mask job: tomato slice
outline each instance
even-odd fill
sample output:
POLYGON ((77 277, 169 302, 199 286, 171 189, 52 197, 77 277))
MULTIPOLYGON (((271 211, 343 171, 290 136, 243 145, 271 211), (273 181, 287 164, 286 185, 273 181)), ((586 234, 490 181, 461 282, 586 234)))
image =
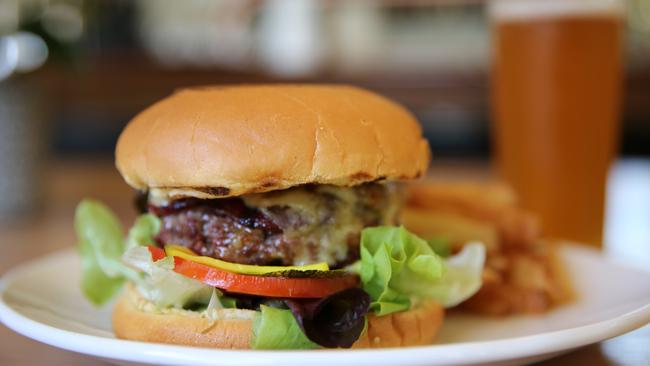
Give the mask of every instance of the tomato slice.
POLYGON ((148 245, 148 249, 152 256, 152 259, 154 262, 165 258, 166 257, 166 253, 163 249, 156 247, 152 245, 148 245))
POLYGON ((348 288, 358 287, 359 281, 357 276, 350 274, 346 274, 340 277, 328 278, 298 278, 244 275, 225 271, 178 257, 174 257, 175 266, 174 271, 180 274, 228 292, 269 297, 294 298, 320 298, 325 297, 348 288))

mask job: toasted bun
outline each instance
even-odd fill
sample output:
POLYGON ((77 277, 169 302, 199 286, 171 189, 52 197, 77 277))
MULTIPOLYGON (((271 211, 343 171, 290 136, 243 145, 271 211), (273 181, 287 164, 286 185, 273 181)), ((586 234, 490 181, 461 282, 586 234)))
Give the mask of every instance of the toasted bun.
POLYGON ((444 316, 444 310, 441 305, 433 301, 428 301, 408 311, 391 314, 379 317, 372 315, 368 316, 368 326, 367 330, 353 346, 353 348, 374 348, 401 347, 431 344, 439 330, 443 322, 444 316))
MULTIPOLYGON (((214 348, 243 349, 250 349, 252 337, 252 322, 255 312, 250 310, 223 309, 217 311, 214 321, 196 312, 179 310, 162 313, 143 303, 142 298, 135 298, 132 291, 124 294, 115 306, 113 314, 113 329, 117 338, 142 341, 214 348)), ((409 346, 431 344, 443 321, 444 311, 441 306, 434 302, 427 302, 414 309, 381 317, 369 316, 367 329, 352 348, 375 348, 409 346)))
POLYGON ((259 85, 255 86, 209 87, 181 90, 143 111, 131 121, 120 136, 116 150, 116 166, 127 182, 136 189, 157 189, 170 196, 187 195, 203 198, 223 197, 282 189, 307 183, 328 184, 347 186, 380 179, 403 180, 418 177, 426 171, 429 160, 429 148, 414 117, 400 105, 372 92, 351 86, 317 85, 259 85))
POLYGON ((217 310, 216 321, 202 316, 197 312, 181 310, 169 310, 165 312, 157 311, 153 305, 142 298, 133 288, 129 287, 128 291, 123 294, 114 307, 112 319, 113 330, 118 338, 150 342, 217 348, 245 349, 250 348, 252 321, 255 312, 250 310, 237 310, 231 309, 217 310))

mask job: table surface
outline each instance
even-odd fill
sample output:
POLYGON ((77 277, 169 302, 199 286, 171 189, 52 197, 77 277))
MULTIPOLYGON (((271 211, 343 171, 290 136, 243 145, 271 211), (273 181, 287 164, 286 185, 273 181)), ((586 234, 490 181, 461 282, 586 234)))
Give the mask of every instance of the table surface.
MULTIPOLYGON (((83 197, 93 197, 108 203, 125 222, 130 222, 135 216, 131 205, 133 193, 124 183, 109 161, 59 161, 50 163, 45 171, 43 181, 44 201, 35 213, 0 224, 0 275, 22 262, 72 245, 75 241, 72 229, 72 217, 76 203, 83 197)), ((650 160, 624 160, 616 164, 610 178, 607 225, 605 234, 606 242, 604 251, 606 255, 650 269, 650 160)), ((570 353, 539 364, 544 365, 650 365, 650 325, 627 334, 598 344, 585 347, 570 353)), ((104 361, 54 348, 22 337, 0 324, 0 365, 106 365, 104 361)), ((450 161, 436 164, 431 175, 456 179, 486 180, 491 178, 487 164, 474 161, 450 161)))

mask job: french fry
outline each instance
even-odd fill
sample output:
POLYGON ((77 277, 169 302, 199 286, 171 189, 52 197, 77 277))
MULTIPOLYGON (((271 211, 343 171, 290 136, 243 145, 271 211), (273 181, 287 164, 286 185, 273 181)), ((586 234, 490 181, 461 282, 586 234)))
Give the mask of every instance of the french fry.
POLYGON ((504 315, 520 313, 541 313, 572 298, 569 282, 555 254, 555 245, 542 239, 542 230, 536 217, 517 206, 516 196, 507 186, 497 184, 448 183, 426 181, 409 186, 407 203, 402 215, 402 221, 408 229, 427 239, 442 237, 452 241, 452 251, 459 251, 464 243, 475 240, 483 242, 487 249, 486 264, 483 275, 483 286, 479 292, 459 307, 479 314, 504 315))

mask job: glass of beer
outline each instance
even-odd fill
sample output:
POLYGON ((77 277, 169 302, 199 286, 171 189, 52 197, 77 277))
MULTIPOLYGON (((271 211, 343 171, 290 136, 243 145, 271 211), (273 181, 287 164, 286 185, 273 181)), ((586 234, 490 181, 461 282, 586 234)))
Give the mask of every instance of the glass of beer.
POLYGON ((625 0, 494 0, 488 6, 492 29, 493 53, 491 82, 492 128, 496 166, 501 177, 515 189, 523 207, 537 213, 547 236, 567 239, 599 246, 602 240, 606 178, 617 149, 622 85, 622 51, 625 0))

